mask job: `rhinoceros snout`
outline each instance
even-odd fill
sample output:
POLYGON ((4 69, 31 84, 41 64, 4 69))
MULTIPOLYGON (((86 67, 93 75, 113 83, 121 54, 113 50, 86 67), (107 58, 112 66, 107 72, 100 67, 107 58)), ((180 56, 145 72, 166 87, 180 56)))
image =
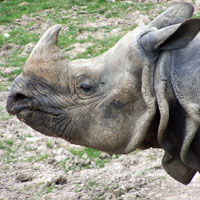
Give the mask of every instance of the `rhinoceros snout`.
POLYGON ((18 93, 12 94, 12 93, 8 96, 6 108, 9 114, 16 115, 21 111, 27 107, 27 105, 26 105, 28 101, 28 99, 24 94, 18 93))
POLYGON ((9 114, 16 115, 23 110, 29 107, 30 107, 30 99, 32 98, 32 94, 28 94, 31 93, 27 91, 26 86, 26 82, 24 81, 22 76, 18 76, 20 77, 17 77, 12 85, 12 86, 9 93, 7 100, 6 108, 9 114))

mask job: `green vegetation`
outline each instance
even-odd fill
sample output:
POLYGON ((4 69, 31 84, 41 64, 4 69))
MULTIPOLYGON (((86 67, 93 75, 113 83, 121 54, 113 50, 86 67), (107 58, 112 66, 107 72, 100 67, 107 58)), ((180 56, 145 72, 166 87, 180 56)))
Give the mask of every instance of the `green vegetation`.
POLYGON ((71 149, 69 150, 73 155, 81 157, 85 154, 90 158, 92 159, 100 157, 101 153, 100 151, 88 148, 86 148, 79 150, 75 149, 71 149))
POLYGON ((53 148, 53 144, 51 140, 47 140, 49 141, 46 141, 46 146, 51 149, 53 148))
POLYGON ((99 151, 94 149, 87 148, 83 148, 81 149, 72 149, 68 150, 75 156, 68 158, 67 158, 63 161, 62 165, 66 172, 78 169, 79 170, 83 168, 87 169, 94 168, 101 168, 105 166, 105 164, 109 162, 113 159, 115 159, 119 157, 118 155, 112 156, 110 156, 99 151))
MULTIPOLYGON (((14 1, 8 1, 1 3, 0 8, 0 23, 8 24, 13 23, 15 19, 19 19, 24 15, 31 15, 29 14, 36 15, 40 11, 54 9, 54 13, 50 17, 54 19, 57 22, 62 23, 66 23, 66 20, 64 20, 60 17, 57 17, 59 12, 62 10, 69 10, 75 7, 81 8, 76 12, 81 15, 86 12, 89 14, 99 14, 103 15, 104 13, 107 18, 114 17, 120 17, 125 15, 131 9, 143 11, 148 11, 153 8, 153 3, 143 4, 133 4, 125 3, 118 1, 114 2, 105 0, 61 0, 57 1, 51 0, 25 0, 27 1, 20 0, 16 0, 14 1)), ((81 20, 84 21, 84 19, 81 20)))
POLYGON ((27 161, 30 162, 39 162, 45 160, 49 158, 49 155, 47 154, 39 154, 36 156, 31 156, 27 158, 27 161))
MULTIPOLYGON (((2 1, 0 4, 0 25, 5 26, 7 37, 4 33, 0 33, 0 49, 8 49, 8 55, 5 55, 3 62, 3 66, 0 61, 0 76, 7 78, 8 81, 13 81, 13 79, 23 71, 23 67, 30 53, 29 52, 22 56, 21 56, 27 44, 31 43, 36 44, 42 33, 38 32, 41 28, 41 23, 49 23, 48 27, 54 24, 63 24, 63 30, 66 26, 68 31, 61 32, 59 39, 59 46, 63 49, 65 49, 66 54, 66 58, 70 60, 82 58, 89 58, 100 55, 111 47, 127 32, 138 26, 135 24, 127 26, 123 25, 116 26, 116 24, 98 26, 98 27, 92 25, 86 26, 86 23, 92 23, 101 18, 121 18, 125 16, 129 13, 138 10, 144 13, 148 13, 154 8, 154 4, 150 3, 146 4, 140 3, 131 4, 123 1, 115 1, 115 2, 104 0, 61 0, 57 1, 51 0, 16 0, 14 1, 2 1), (83 44, 91 43, 83 52, 82 52, 72 57, 69 52, 74 49, 73 45, 78 43, 83 44), (117 27, 121 27, 119 33, 114 36, 109 36, 105 33, 109 33, 117 27), (95 37, 94 35, 100 31, 102 35, 101 39, 95 37), (14 68, 8 73, 5 72, 5 68, 14 68), (83 34, 87 36, 84 38, 79 37, 83 34)), ((6 87, 1 82, 0 87, 0 91, 5 91, 6 87)))

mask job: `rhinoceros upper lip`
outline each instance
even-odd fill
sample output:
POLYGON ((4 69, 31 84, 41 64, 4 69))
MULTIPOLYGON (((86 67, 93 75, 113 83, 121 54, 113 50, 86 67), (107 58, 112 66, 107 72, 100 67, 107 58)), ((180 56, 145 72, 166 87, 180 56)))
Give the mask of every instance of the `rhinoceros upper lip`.
POLYGON ((37 112, 35 111, 39 112, 37 111, 41 112, 45 112, 43 111, 42 110, 35 107, 33 107, 29 105, 23 105, 17 104, 19 105, 15 105, 12 110, 12 113, 9 114, 17 115, 17 116, 20 120, 20 113, 24 112, 25 111, 29 111, 29 118, 31 116, 30 113, 31 112, 37 112))
POLYGON ((24 110, 28 110, 32 112, 36 112, 37 111, 42 112, 48 114, 54 115, 58 115, 59 114, 58 111, 55 111, 55 113, 50 109, 46 107, 42 108, 42 106, 39 106, 34 103, 33 99, 30 99, 28 98, 21 101, 14 101, 14 99, 11 95, 9 98, 8 96, 7 106, 7 110, 10 114, 15 115, 20 115, 18 114, 24 110))
POLYGON ((36 106, 28 106, 28 105, 21 108, 22 109, 19 108, 17 113, 15 114, 17 115, 21 114, 19 113, 25 110, 29 110, 29 112, 42 112, 42 113, 51 115, 56 116, 58 116, 62 113, 60 112, 53 112, 47 108, 45 109, 46 108, 43 109, 39 108, 36 106))
POLYGON ((9 114, 16 115, 23 110, 29 107, 30 107, 30 103, 26 100, 28 99, 21 101, 15 101, 14 96, 9 96, 7 100, 7 104, 6 107, 9 114))

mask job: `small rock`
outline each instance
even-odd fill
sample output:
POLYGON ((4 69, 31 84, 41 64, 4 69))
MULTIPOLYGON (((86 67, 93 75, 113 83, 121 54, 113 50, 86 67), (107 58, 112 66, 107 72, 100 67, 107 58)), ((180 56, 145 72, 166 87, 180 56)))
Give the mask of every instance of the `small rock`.
POLYGON ((63 185, 67 183, 67 178, 65 176, 61 176, 55 180, 55 184, 58 185, 63 185))
POLYGON ((46 186, 48 187, 52 185, 63 185, 67 183, 67 178, 64 176, 62 175, 57 178, 52 179, 52 180, 47 182, 46 186))
POLYGON ((103 196, 105 196, 105 199, 113 199, 113 198, 112 194, 108 193, 107 194, 103 196))
POLYGON ((115 196, 116 197, 120 197, 122 194, 122 192, 119 187, 118 189, 114 190, 113 193, 115 196))
POLYGON ((12 45, 8 44, 7 44, 3 46, 2 49, 3 50, 8 50, 12 48, 12 45))
POLYGON ((109 154, 102 152, 100 155, 101 160, 102 159, 105 159, 110 157, 109 154))
POLYGON ((86 161, 85 159, 85 166, 89 165, 91 162, 90 158, 89 157, 86 161))
POLYGON ((87 12, 85 11, 79 11, 79 14, 87 14, 87 12))
POLYGON ((10 34, 6 33, 5 32, 3 36, 6 38, 9 38, 10 36, 10 34))
POLYGON ((40 16, 36 16, 35 19, 37 20, 41 20, 40 16))
POLYGON ((53 158, 49 158, 51 159, 48 159, 48 164, 54 164, 56 161, 57 160, 53 158))
POLYGON ((79 7, 76 6, 72 7, 73 12, 74 11, 77 11, 79 9, 77 8, 79 7))
POLYGON ((74 164, 77 165, 82 165, 80 164, 84 162, 84 160, 82 160, 77 157, 75 157, 74 160, 74 164))
POLYGON ((17 176, 16 181, 19 182, 26 182, 34 180, 33 179, 33 177, 28 174, 21 174, 17 176))
POLYGON ((128 184, 124 187, 126 187, 126 191, 128 192, 132 190, 134 188, 133 184, 128 184))
POLYGON ((22 3, 18 5, 22 7, 24 6, 28 6, 30 4, 27 2, 22 2, 22 3))

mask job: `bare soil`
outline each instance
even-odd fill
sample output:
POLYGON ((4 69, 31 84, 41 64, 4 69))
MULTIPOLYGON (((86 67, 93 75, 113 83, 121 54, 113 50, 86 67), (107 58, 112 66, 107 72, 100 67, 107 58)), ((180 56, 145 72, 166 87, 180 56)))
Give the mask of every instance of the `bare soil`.
MULTIPOLYGON (((16 118, 7 116, 5 109, 5 105, 7 92, 0 93, 0 107, 3 108, 2 112, 5 118, 0 120, 0 130, 1 136, 4 140, 13 141, 12 148, 13 153, 8 156, 6 149, 0 149, 0 154, 1 158, 5 158, 0 161, 0 200, 7 200, 42 199, 78 200, 115 199, 131 200, 138 199, 151 200, 196 200, 200 199, 199 195, 200 181, 200 176, 197 174, 191 183, 186 186, 176 181, 166 174, 161 164, 161 159, 163 155, 163 151, 159 149, 151 149, 143 151, 139 151, 126 155, 122 155, 118 158, 114 158, 102 168, 95 166, 90 169, 84 168, 84 164, 82 159, 70 153, 68 150, 72 148, 81 149, 82 147, 69 144, 68 142, 55 138, 48 138, 36 132, 17 120, 16 118), (75 165, 81 166, 72 170, 66 171, 67 166, 63 167, 63 162, 67 157, 68 161, 64 164, 69 166, 71 161, 75 165), (47 159, 40 159, 42 155, 48 155, 47 159), (49 141, 52 145, 47 145, 49 141), (82 167, 79 163, 83 163, 82 167)), ((106 154, 101 154, 105 157, 110 157, 106 154)))
MULTIPOLYGON (((8 92, 0 92, 0 140, 3 146, 0 150, 0 200, 23 200, 27 199, 38 200, 48 199, 57 200, 98 200, 102 199, 121 200, 183 200, 200 200, 200 177, 198 173, 190 184, 186 186, 176 181, 166 174, 161 164, 161 160, 163 155, 163 151, 159 149, 151 149, 143 151, 137 151, 127 155, 122 155, 118 158, 102 153, 101 157, 112 159, 101 168, 96 165, 94 160, 89 159, 87 156, 83 159, 70 153, 68 149, 82 149, 82 147, 73 145, 60 139, 54 138, 49 138, 38 133, 31 129, 14 117, 9 116, 6 112, 5 108, 8 92), (87 169, 88 164, 89 163, 90 169, 87 169)), ((138 24, 147 23, 152 17, 144 15, 139 11, 128 16, 124 19, 107 20, 103 18, 97 20, 96 24, 85 24, 85 26, 102 26, 114 23, 117 24, 130 24, 132 19, 138 20, 138 24)), ((29 31, 36 31, 40 30, 41 34, 44 30, 52 25, 51 22, 44 22, 38 17, 38 24, 29 31)), ((0 63, 4 63, 5 56, 9 55, 9 52, 19 47, 14 45, 0 50, 1 57, 0 63)), ((84 47, 77 43, 70 53, 73 56, 82 51, 90 44, 84 44, 84 47)), ((23 49, 22 56, 30 52, 35 44, 30 44, 23 49)), ((19 23, 25 23, 32 18, 24 16, 19 23)), ((109 33, 104 34, 117 34, 120 30, 120 26, 109 33)), ((0 84, 6 83, 6 78, 0 77, 0 84)), ((101 30, 94 33, 98 37, 102 36, 101 30)), ((79 37, 87 37, 87 31, 79 37)), ((196 6, 197 10, 200 3, 196 1, 196 6)), ((5 27, 0 30, 8 32, 5 27)), ((8 73, 10 73, 7 67, 8 73)))

